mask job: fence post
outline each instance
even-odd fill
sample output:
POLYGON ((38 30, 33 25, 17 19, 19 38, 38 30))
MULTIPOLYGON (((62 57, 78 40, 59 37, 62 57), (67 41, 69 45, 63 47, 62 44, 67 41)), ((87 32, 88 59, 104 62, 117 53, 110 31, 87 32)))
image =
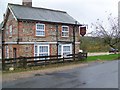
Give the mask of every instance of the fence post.
POLYGON ((82 59, 82 53, 80 51, 78 54, 78 61, 82 59))
POLYGON ((24 56, 23 59, 23 68, 27 69, 26 68, 27 64, 27 60, 24 56))
POLYGON ((5 69, 6 64, 5 66, 5 60, 6 59, 2 58, 2 70, 6 70, 5 69))

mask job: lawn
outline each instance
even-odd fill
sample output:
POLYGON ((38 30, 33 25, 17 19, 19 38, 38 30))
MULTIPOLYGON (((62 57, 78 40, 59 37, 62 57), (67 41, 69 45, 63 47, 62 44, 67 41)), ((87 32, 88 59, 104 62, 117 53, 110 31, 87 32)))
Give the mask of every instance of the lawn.
POLYGON ((117 58, 120 57, 120 54, 108 54, 110 55, 105 55, 93 56, 88 56, 87 61, 91 61, 100 60, 110 60, 108 61, 113 60, 119 59, 117 58))

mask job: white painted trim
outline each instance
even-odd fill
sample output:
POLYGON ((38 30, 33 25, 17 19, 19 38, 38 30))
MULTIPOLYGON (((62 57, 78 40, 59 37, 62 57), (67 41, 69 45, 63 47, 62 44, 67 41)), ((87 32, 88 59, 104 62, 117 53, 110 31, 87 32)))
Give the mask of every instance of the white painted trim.
POLYGON ((17 19, 11 8, 10 8, 8 4, 8 10, 9 8, 11 12, 16 21, 17 21, 17 19))
POLYGON ((17 42, 6 42, 3 44, 17 44, 17 42))
MULTIPOLYGON (((19 44, 57 44, 57 42, 19 42, 19 44)), ((17 42, 5 42, 5 44, 17 44, 17 42)), ((75 44, 80 44, 80 42, 75 42, 75 44)), ((1 42, 1 44, 2 44, 2 43, 1 42)))

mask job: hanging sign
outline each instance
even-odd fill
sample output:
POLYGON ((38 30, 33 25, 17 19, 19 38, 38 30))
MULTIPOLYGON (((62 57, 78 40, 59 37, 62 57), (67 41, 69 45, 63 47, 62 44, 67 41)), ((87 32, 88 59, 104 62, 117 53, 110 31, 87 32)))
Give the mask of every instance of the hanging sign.
POLYGON ((84 36, 86 33, 86 27, 84 26, 85 27, 80 27, 80 35, 84 36))

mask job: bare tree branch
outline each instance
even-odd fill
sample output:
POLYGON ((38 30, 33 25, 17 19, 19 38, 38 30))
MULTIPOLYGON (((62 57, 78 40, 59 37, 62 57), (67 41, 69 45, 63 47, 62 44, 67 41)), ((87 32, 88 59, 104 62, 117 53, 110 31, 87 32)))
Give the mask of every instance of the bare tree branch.
POLYGON ((91 32, 92 36, 99 37, 103 39, 103 42, 113 48, 115 48, 118 42, 119 44, 120 40, 120 30, 118 28, 118 18, 113 18, 111 15, 113 14, 110 14, 107 20, 108 20, 109 24, 107 24, 107 29, 105 25, 104 27, 103 21, 101 22, 100 23, 100 18, 99 20, 98 18, 96 23, 93 23, 91 24, 94 30, 94 31, 91 32))

